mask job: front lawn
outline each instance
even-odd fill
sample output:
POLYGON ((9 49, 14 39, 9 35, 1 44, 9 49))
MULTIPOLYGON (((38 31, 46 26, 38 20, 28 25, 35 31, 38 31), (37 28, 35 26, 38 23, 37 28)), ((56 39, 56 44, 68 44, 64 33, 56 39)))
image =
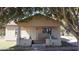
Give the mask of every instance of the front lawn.
POLYGON ((16 42, 14 41, 9 41, 2 39, 0 39, 0 49, 6 49, 16 45, 16 42))

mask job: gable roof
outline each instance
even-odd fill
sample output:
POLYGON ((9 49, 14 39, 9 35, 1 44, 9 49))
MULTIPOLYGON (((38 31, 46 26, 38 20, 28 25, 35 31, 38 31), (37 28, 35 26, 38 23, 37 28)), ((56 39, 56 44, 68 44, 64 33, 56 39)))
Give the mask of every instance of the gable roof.
POLYGON ((47 17, 51 19, 53 19, 43 14, 33 14, 35 15, 31 15, 22 19, 16 20, 14 21, 17 22, 27 22, 33 18, 31 17, 38 16, 43 17, 47 17))
POLYGON ((34 15, 29 17, 24 20, 21 20, 17 22, 18 25, 23 26, 53 26, 54 27, 59 26, 59 22, 58 21, 48 17, 43 15, 37 14, 38 15, 34 15))
POLYGON ((7 25, 18 25, 13 21, 9 21, 11 22, 7 23, 7 25))

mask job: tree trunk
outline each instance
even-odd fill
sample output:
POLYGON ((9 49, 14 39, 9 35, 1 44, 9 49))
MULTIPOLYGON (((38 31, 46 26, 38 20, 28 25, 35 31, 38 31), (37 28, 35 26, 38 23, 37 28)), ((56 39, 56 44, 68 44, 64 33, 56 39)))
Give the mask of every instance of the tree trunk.
POLYGON ((17 45, 20 45, 21 34, 20 27, 18 25, 17 32, 17 45))
MULTIPOLYGON (((74 31, 72 27, 70 29, 72 30, 70 31, 77 39, 77 49, 79 52, 79 37, 75 31, 74 31)), ((61 21, 61 25, 66 29, 66 27, 61 21)))

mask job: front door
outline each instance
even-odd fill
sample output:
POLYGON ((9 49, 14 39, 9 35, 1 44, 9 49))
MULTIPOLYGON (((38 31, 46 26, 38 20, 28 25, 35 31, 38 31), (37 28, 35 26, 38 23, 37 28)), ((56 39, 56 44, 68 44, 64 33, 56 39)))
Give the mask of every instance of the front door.
POLYGON ((49 38, 49 34, 45 31, 49 28, 47 27, 48 28, 42 27, 40 27, 36 29, 37 31, 37 35, 36 40, 33 41, 33 43, 37 44, 41 44, 45 43, 46 39, 49 38))

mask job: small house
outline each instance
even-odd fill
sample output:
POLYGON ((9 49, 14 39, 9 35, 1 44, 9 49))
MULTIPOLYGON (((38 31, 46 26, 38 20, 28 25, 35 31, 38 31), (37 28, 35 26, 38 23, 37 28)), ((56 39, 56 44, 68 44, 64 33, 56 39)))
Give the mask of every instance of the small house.
POLYGON ((8 40, 16 40, 17 36, 17 27, 20 26, 21 34, 21 38, 23 38, 27 40, 31 39, 32 40, 32 44, 41 44, 46 42, 46 39, 49 39, 51 37, 52 40, 57 40, 55 41, 60 42, 56 44, 61 45, 60 32, 60 23, 58 21, 43 15, 37 14, 39 15, 34 15, 29 17, 24 20, 20 20, 16 22, 11 21, 11 22, 7 24, 6 29, 6 37, 5 35, 7 41, 8 40))

